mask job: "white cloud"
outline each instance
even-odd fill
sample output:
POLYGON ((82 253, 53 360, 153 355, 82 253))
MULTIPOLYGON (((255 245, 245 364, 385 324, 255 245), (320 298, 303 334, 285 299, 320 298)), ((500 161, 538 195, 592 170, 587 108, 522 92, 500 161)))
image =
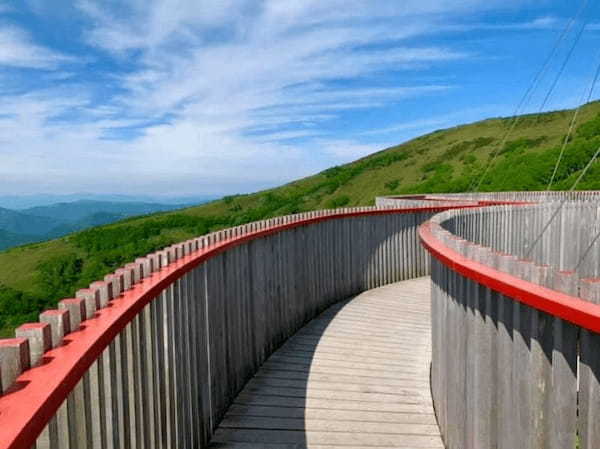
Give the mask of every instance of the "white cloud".
POLYGON ((321 131, 310 130, 306 130, 300 130, 282 131, 266 133, 258 136, 253 136, 253 141, 258 143, 263 142, 274 142, 295 139, 301 138, 318 136, 323 134, 321 131))
POLYGON ((27 33, 18 27, 11 25, 4 25, 0 24, 0 65, 25 68, 46 69, 56 68, 59 64, 71 61, 71 58, 35 44, 27 33))
MULTIPOLYGON (((460 33, 474 31, 538 31, 559 29, 563 29, 567 25, 567 20, 559 17, 551 16, 541 16, 531 20, 520 22, 503 22, 499 23, 485 22, 466 22, 440 23, 436 28, 436 32, 443 32, 460 33)), ((586 29, 588 30, 592 29, 593 25, 587 24, 586 29)))
MULTIPOLYGON (((89 24, 83 39, 111 57, 128 63, 128 72, 115 74, 112 80, 119 88, 118 93, 107 92, 108 98, 101 104, 94 103, 87 87, 82 85, 76 98, 57 89, 20 96, 0 97, 0 107, 13 113, 0 117, 1 160, 0 173, 4 189, 19 189, 25 179, 37 179, 40 189, 92 190, 179 193, 235 192, 274 185, 368 154, 396 142, 362 142, 362 137, 330 136, 324 125, 350 110, 387 106, 424 95, 442 94, 455 85, 444 80, 407 82, 400 75, 404 70, 416 71, 476 56, 456 48, 410 45, 408 39, 427 33, 440 22, 439 14, 457 14, 507 3, 498 1, 410 0, 399 2, 376 0, 206 0, 109 0, 105 1, 81 0, 77 3, 89 24), (396 79, 382 84, 378 74, 393 71, 396 79), (134 127, 136 132, 119 139, 123 129, 134 127), (358 84, 349 87, 350 79, 358 84)), ((34 44, 27 35, 13 26, 0 29, 0 63, 23 67, 56 68, 70 59, 34 44)))
POLYGON ((555 17, 549 16, 543 16, 545 17, 540 17, 528 23, 523 24, 524 27, 537 28, 544 28, 553 27, 559 24, 562 21, 555 17))
POLYGON ((552 16, 541 16, 530 21, 513 23, 499 24, 488 24, 482 25, 482 28, 508 30, 540 30, 553 29, 566 26, 566 21, 560 18, 552 16))
POLYGON ((91 0, 80 0, 76 5, 98 24, 89 34, 89 42, 111 51, 118 52, 139 48, 152 49, 174 39, 179 39, 188 44, 202 37, 199 31, 207 28, 220 27, 243 20, 242 14, 250 2, 246 0, 220 0, 215 2, 191 0, 134 0, 127 2, 110 0, 102 3, 91 0), (114 11, 120 11, 116 15, 114 11))
MULTIPOLYGON (((89 35, 90 42, 111 51, 120 52, 137 48, 154 49, 174 40, 183 39, 189 43, 191 39, 198 43, 203 42, 209 32, 229 27, 228 31, 234 37, 246 39, 249 35, 270 37, 294 30, 322 25, 332 25, 364 23, 378 19, 401 18, 413 18, 417 15, 448 13, 458 14, 475 9, 484 10, 500 5, 507 6, 521 2, 517 0, 491 0, 484 2, 480 0, 463 0, 459 3, 453 0, 404 0, 398 3, 385 0, 287 0, 283 2, 279 0, 221 0, 217 1, 177 0, 131 0, 127 2, 108 0, 101 3, 91 0, 78 0, 77 6, 95 21, 96 26, 89 35)), ((416 21, 412 20, 404 24, 406 28, 416 21)), ((388 33, 397 34, 393 29, 387 29, 388 33)))
POLYGON ((314 140, 315 151, 320 151, 330 157, 331 163, 336 165, 350 162, 396 144, 398 142, 385 142, 381 141, 374 143, 365 144, 352 139, 334 139, 326 140, 324 139, 314 140))

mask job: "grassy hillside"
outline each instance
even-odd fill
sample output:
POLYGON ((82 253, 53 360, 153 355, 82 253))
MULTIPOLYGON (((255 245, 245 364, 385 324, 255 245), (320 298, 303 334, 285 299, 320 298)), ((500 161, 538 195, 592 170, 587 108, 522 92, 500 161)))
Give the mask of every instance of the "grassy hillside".
MULTIPOLYGON (((499 149, 500 142, 510 124, 511 119, 491 119, 472 124, 434 132, 401 145, 387 149, 346 165, 331 168, 314 176, 299 180, 275 189, 248 195, 232 196, 197 207, 125 220, 115 224, 90 229, 52 241, 19 247, 0 253, 0 334, 6 334, 19 323, 34 319, 41 308, 53 306, 58 299, 72 295, 77 288, 83 287, 126 262, 172 243, 218 229, 272 216, 316 209, 373 204, 374 196, 407 193, 442 192, 458 192, 468 190, 473 181, 478 179, 494 152, 499 151, 499 156, 489 171, 480 189, 486 191, 546 189, 573 111, 561 111, 538 115, 523 116, 507 143, 499 149)), ((553 188, 567 189, 600 144, 600 102, 595 102, 584 107, 580 114, 579 127, 570 142, 553 188)), ((600 164, 596 164, 579 186, 583 189, 600 189, 600 164)))

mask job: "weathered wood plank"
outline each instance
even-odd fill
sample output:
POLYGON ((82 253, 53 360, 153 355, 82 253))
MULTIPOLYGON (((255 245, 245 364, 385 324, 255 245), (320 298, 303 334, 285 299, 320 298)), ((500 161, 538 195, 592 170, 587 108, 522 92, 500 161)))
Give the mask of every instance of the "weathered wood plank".
POLYGON ((289 430, 276 430, 228 429, 218 428, 213 438, 213 442, 240 442, 255 443, 262 448, 264 443, 294 443, 302 447, 312 448, 313 444, 330 445, 348 445, 357 444, 361 447, 376 447, 385 446, 410 449, 425 448, 444 449, 438 436, 420 435, 411 435, 376 433, 311 431, 303 430, 299 431, 289 430))
POLYGON ((398 283, 371 290, 331 307, 303 328, 270 357, 234 401, 215 433, 210 447, 240 449, 263 448, 284 449, 288 447, 318 449, 337 447, 443 448, 430 396, 429 371, 431 352, 429 278, 423 278, 398 283))
POLYGON ((307 409, 298 407, 285 407, 251 406, 233 405, 228 411, 228 417, 240 416, 259 417, 290 418, 303 418, 311 420, 357 421, 362 422, 393 423, 436 424, 436 420, 434 414, 423 414, 395 412, 375 412, 360 410, 338 410, 311 408, 307 409))

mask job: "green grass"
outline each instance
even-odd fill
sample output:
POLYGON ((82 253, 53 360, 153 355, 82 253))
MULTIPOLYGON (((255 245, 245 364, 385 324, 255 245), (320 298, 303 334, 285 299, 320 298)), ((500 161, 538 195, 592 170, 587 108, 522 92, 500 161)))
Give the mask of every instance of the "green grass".
MULTIPOLYGON (((572 115, 572 111, 559 111, 545 114, 523 116, 506 144, 500 148, 501 139, 510 125, 510 119, 491 119, 432 133, 342 166, 333 167, 317 175, 295 181, 281 187, 252 194, 230 196, 218 201, 182 210, 129 219, 110 225, 93 228, 51 241, 18 247, 0 253, 0 336, 9 335, 16 326, 23 322, 36 319, 41 310, 55 306, 56 302, 129 261, 170 244, 214 230, 274 216, 324 208, 371 205, 377 195, 435 192, 459 192, 467 190, 480 176, 494 152, 499 154, 482 184, 482 191, 525 190, 545 189, 553 168, 572 115)), ((600 143, 600 102, 587 104, 580 112, 579 126, 568 147, 553 188, 568 189, 600 143)), ((580 189, 600 189, 600 164, 596 164, 580 185, 580 189)))

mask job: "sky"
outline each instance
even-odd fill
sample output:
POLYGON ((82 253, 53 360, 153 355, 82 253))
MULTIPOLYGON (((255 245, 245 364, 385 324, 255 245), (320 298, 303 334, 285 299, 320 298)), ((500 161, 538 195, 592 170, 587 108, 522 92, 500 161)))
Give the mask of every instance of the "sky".
POLYGON ((430 0, 0 0, 0 194, 17 194, 90 192, 138 195, 202 195, 243 193, 275 186, 358 158, 431 131, 491 117, 511 116, 571 18, 576 17, 543 78, 522 111, 534 112, 578 105, 600 58, 600 6, 590 0, 430 0), (574 52, 548 102, 543 101, 580 29, 584 30, 574 52))

